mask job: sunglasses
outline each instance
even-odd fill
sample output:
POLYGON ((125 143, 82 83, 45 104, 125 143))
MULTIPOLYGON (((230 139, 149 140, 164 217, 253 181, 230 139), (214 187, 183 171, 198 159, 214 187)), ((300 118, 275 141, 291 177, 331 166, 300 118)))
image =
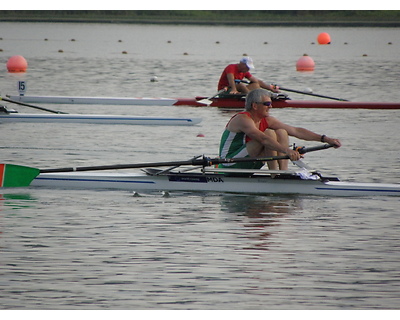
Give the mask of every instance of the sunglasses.
POLYGON ((259 102, 259 104, 262 104, 266 106, 271 106, 272 102, 271 101, 268 101, 264 102, 259 102))

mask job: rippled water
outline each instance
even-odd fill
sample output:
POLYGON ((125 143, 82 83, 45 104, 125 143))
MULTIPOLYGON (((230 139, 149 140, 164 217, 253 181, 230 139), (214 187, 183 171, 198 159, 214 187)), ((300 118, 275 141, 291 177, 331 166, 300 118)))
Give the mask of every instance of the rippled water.
MULTIPOLYGON (((134 198, 130 192, 27 189, 7 190, 0 200, 0 304, 3 309, 397 309, 399 304, 400 280, 398 269, 400 234, 398 199, 389 197, 353 198, 333 198, 302 196, 259 196, 192 193, 171 193, 168 198, 153 192, 134 198)), ((0 62, 5 64, 10 55, 22 54, 28 61, 29 67, 26 75, 9 75, 5 68, 0 73, 0 94, 15 94, 17 79, 27 80, 29 94, 54 95, 186 97, 213 95, 222 68, 246 53, 254 58, 256 67, 255 75, 294 89, 312 88, 316 93, 358 101, 400 101, 398 86, 400 37, 397 29, 283 28, 204 27, 133 25, 0 23, 0 62), (304 52, 315 58, 317 69, 312 73, 295 72, 295 62, 304 52), (328 31, 334 41, 329 47, 312 44, 321 31, 328 31), (159 82, 148 81, 154 75, 158 76, 159 82)), ((139 126, 7 124, 0 125, 0 153, 2 161, 45 168, 54 167, 175 160, 185 160, 199 154, 216 155, 221 131, 232 112, 210 108, 44 105, 48 108, 70 112, 203 117, 203 123, 194 127, 153 127, 139 126)), ((291 124, 304 127, 342 139, 343 148, 307 154, 305 162, 327 174, 337 174, 342 180, 398 183, 400 175, 400 154, 397 147, 399 110, 307 110, 275 109, 273 114, 291 124)), ((11 106, 22 112, 39 112, 22 107, 11 106)), ((292 94, 291 98, 302 99, 307 97, 292 94)))

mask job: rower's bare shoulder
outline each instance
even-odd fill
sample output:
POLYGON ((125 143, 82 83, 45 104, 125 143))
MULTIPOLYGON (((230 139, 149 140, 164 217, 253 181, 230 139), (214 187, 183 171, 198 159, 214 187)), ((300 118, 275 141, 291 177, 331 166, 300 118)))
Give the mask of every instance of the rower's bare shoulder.
POLYGON ((277 129, 281 128, 286 125, 278 119, 274 117, 270 116, 268 116, 267 121, 268 122, 268 126, 272 129, 277 129))
POLYGON ((237 115, 233 117, 230 121, 228 125, 228 129, 235 132, 244 131, 244 129, 249 127, 250 126, 254 126, 254 122, 248 115, 244 114, 237 114, 237 115))

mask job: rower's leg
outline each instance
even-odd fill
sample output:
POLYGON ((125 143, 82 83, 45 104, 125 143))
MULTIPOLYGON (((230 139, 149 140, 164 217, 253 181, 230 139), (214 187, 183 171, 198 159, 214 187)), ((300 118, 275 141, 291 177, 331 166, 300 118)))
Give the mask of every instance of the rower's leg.
MULTIPOLYGON (((265 147, 258 142, 254 140, 250 140, 246 145, 247 151, 250 157, 272 157, 277 156, 277 152, 273 150, 265 148, 265 147)), ((267 164, 269 169, 272 170, 278 170, 279 168, 278 163, 275 159, 274 161, 268 161, 267 164)), ((274 130, 267 129, 264 133, 273 139, 277 140, 278 139, 276 134, 274 130)))
MULTIPOLYGON (((283 129, 277 129, 279 130, 275 130, 275 135, 276 133, 277 140, 280 144, 288 147, 289 145, 289 137, 287 131, 283 129)), ((278 160, 280 170, 288 170, 288 166, 289 160, 287 159, 281 159, 283 160, 278 160)), ((278 156, 283 156, 286 154, 280 153, 278 153, 278 156)))
MULTIPOLYGON (((246 146, 248 153, 251 157, 267 157, 284 156, 285 154, 263 147, 261 144, 253 140, 246 144, 246 146)), ((289 146, 289 138, 288 134, 286 130, 282 129, 274 130, 268 129, 264 131, 264 134, 269 136, 270 138, 274 139, 282 145, 289 146)), ((289 160, 287 159, 277 160, 267 162, 268 168, 271 170, 288 170, 288 166, 289 160)))
POLYGON ((237 91, 241 92, 246 94, 256 89, 260 89, 261 88, 259 83, 257 82, 253 82, 249 84, 248 85, 243 83, 237 83, 236 86, 237 91))
POLYGON ((251 91, 247 88, 249 87, 243 83, 237 83, 236 86, 236 90, 242 93, 246 94, 251 91))
POLYGON ((259 83, 257 82, 253 82, 249 84, 248 83, 247 88, 248 92, 251 91, 252 91, 256 89, 260 89, 261 87, 259 83))
MULTIPOLYGON (((275 151, 270 149, 264 148, 263 155, 265 157, 276 157, 278 153, 275 151)), ((279 165, 278 161, 274 160, 275 161, 268 161, 267 163, 269 170, 277 170, 279 169, 279 165)), ((267 135, 275 140, 278 140, 278 137, 275 130, 268 129, 264 131, 264 134, 267 135)))

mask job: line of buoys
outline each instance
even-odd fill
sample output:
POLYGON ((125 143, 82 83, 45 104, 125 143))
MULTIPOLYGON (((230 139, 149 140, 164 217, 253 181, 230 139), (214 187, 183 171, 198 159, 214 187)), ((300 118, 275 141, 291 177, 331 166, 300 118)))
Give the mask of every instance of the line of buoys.
POLYGON ((19 73, 26 72, 28 65, 27 61, 26 60, 23 56, 19 55, 17 55, 9 58, 6 64, 6 65, 8 72, 13 73, 19 73))

